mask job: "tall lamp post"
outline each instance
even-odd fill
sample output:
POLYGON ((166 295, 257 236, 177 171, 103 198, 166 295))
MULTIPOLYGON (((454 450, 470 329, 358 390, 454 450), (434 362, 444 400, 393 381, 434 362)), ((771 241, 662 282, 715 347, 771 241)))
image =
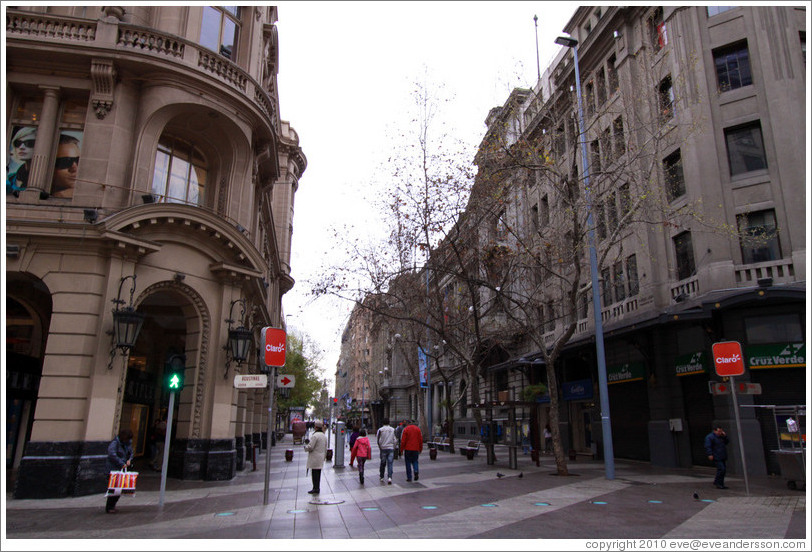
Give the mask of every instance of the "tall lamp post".
POLYGON ((585 136, 585 128, 581 92, 581 83, 578 59, 578 41, 570 37, 559 36, 554 43, 573 49, 579 125, 579 140, 581 148, 584 179, 584 194, 588 209, 588 216, 587 220, 593 309, 598 367, 599 391, 601 406, 602 431, 606 478, 612 481, 615 477, 614 458, 605 356, 601 311, 601 306, 598 283, 596 243, 592 201, 590 192, 589 169, 589 162, 585 136))

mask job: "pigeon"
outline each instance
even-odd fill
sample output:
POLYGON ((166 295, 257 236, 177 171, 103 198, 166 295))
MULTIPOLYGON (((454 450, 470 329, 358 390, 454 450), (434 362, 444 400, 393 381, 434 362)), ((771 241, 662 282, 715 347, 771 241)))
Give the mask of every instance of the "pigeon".
POLYGON ((504 474, 497 472, 497 478, 498 478, 502 479, 500 478, 504 477, 504 474))
POLYGON ((523 478, 523 472, 519 472, 521 473, 518 476, 518 478, 523 478))
POLYGON ((698 501, 699 497, 698 493, 694 492, 693 494, 693 498, 698 501))

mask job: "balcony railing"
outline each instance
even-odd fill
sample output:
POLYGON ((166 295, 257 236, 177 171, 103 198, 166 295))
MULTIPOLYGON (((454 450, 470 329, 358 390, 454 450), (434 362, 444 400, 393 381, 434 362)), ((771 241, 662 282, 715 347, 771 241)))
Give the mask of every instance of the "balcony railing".
POLYGON ((93 21, 72 17, 26 12, 17 12, 9 10, 7 14, 7 40, 16 39, 43 41, 53 40, 61 43, 72 41, 93 47, 95 56, 103 55, 103 48, 157 59, 162 58, 215 77, 256 105, 278 135, 280 131, 276 102, 256 80, 230 60, 183 38, 149 28, 116 21, 105 20, 93 21))
POLYGON ((735 271, 737 287, 748 287, 756 285, 759 279, 768 278, 772 279, 773 284, 790 283, 795 281, 795 275, 794 266, 791 260, 787 259, 781 259, 777 260, 736 266, 735 271))

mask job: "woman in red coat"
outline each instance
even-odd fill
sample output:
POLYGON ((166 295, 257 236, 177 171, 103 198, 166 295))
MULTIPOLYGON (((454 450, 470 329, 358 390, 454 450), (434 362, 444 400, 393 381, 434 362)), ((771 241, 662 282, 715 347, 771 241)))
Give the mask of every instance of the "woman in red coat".
POLYGON ((366 460, 371 459, 371 446, 365 429, 361 429, 358 436, 353 445, 351 450, 352 454, 358 461, 359 479, 361 484, 364 484, 364 467, 366 460))

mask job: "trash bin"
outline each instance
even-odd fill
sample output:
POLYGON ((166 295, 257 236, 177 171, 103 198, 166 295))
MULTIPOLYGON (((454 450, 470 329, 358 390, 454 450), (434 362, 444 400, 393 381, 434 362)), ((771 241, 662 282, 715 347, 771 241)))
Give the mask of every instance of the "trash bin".
POLYGON ((285 454, 285 459, 287 462, 291 462, 293 458, 293 449, 286 449, 285 454))

